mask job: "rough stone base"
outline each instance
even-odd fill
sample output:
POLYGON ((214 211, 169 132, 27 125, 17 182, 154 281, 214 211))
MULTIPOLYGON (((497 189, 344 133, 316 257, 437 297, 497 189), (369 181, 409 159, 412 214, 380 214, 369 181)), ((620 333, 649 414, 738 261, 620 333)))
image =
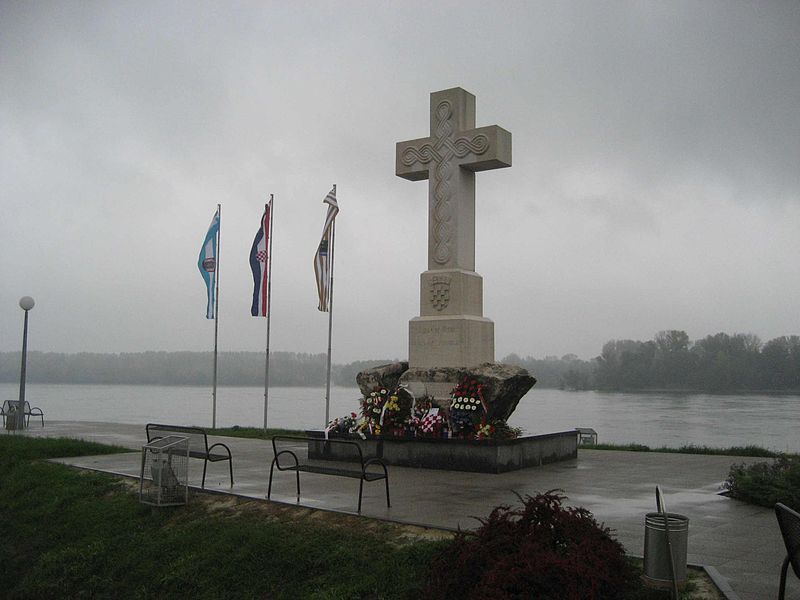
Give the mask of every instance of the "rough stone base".
POLYGON ((403 361, 379 366, 359 372, 356 376, 356 381, 363 397, 367 397, 371 392, 377 388, 385 388, 389 390, 395 389, 398 385, 401 375, 408 370, 408 362, 403 361))
POLYGON ((449 367, 424 369, 420 368, 410 368, 406 362, 397 362, 361 371, 356 377, 361 393, 365 397, 377 387, 391 390, 402 384, 417 398, 428 396, 433 397, 434 403, 443 408, 449 408, 451 391, 465 377, 475 378, 483 387, 483 395, 489 409, 487 418, 508 420, 520 400, 537 381, 525 369, 512 365, 497 363, 486 363, 471 369, 449 367))
POLYGON ((425 395, 432 396, 438 405, 448 408, 450 401, 450 392, 465 377, 473 378, 483 386, 483 395, 489 409, 487 418, 508 420, 522 397, 532 388, 536 381, 524 368, 500 363, 486 363, 474 368, 410 368, 400 376, 399 382, 407 387, 416 398, 425 395))
MULTIPOLYGON (((352 438, 360 444, 365 458, 378 457, 389 465, 408 467, 497 474, 577 458, 577 432, 572 430, 550 434, 523 437, 511 440, 487 440, 483 441, 415 438, 377 438, 364 440, 352 438)), ((318 438, 308 441, 308 457, 313 460, 352 461, 352 452, 343 444, 325 444, 323 431, 306 431, 309 438, 318 438)))

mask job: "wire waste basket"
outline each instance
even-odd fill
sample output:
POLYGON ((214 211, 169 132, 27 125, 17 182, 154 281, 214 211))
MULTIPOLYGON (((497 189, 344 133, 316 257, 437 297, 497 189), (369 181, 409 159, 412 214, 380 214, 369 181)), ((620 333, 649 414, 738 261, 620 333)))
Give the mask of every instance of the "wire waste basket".
POLYGON ((187 437, 177 436, 168 436, 151 441, 142 447, 142 458, 141 465, 139 498, 142 503, 157 506, 169 506, 182 505, 188 503, 188 477, 189 441, 187 437))

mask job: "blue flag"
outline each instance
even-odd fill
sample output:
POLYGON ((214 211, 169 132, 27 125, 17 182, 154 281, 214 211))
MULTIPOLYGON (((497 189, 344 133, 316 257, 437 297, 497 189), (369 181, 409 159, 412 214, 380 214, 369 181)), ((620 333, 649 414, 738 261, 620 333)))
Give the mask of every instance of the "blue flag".
POLYGON ((219 207, 215 213, 200 252, 198 262, 198 267, 204 279, 207 289, 207 319, 215 319, 216 295, 216 286, 218 262, 218 241, 220 226, 220 211, 219 207))

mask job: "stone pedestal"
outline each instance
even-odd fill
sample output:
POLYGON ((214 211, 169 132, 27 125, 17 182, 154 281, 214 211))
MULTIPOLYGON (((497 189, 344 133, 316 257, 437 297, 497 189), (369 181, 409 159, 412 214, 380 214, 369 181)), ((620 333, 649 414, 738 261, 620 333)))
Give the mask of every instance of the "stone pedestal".
POLYGON ((483 317, 483 290, 482 277, 475 272, 462 269, 442 269, 423 272, 420 277, 420 315, 409 322, 409 364, 410 368, 439 367, 471 367, 494 361, 494 324, 490 319, 483 317))
POLYGON ((450 367, 471 367, 494 361, 494 324, 489 318, 467 315, 455 315, 451 316, 423 316, 412 319, 409 323, 409 368, 450 367))

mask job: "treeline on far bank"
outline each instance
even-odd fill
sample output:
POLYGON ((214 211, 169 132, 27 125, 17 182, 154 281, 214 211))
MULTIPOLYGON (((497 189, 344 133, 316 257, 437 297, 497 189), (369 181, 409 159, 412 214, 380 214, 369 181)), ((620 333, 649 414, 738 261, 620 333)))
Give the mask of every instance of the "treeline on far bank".
MULTIPOLYGON (((213 352, 179 352, 149 351, 138 353, 121 353, 117 354, 28 352, 26 380, 31 383, 192 385, 211 385, 213 377, 213 352)), ((325 353, 315 354, 284 352, 270 352, 269 374, 271 386, 300 386, 317 387, 326 385, 327 361, 325 353)), ((220 352, 218 358, 218 384, 225 386, 263 386, 265 373, 265 356, 263 352, 220 352)), ((393 361, 387 359, 332 365, 332 380, 335 385, 354 386, 356 373, 363 369, 393 361)), ((0 382, 10 383, 19 381, 21 356, 19 352, 1 352, 0 357, 0 382)))
POLYGON ((541 387, 558 387, 570 389, 591 389, 615 391, 673 390, 680 391, 732 392, 749 391, 800 391, 800 336, 782 336, 764 343, 755 335, 718 333, 692 342, 686 332, 679 330, 660 331, 651 341, 611 340, 603 346, 601 355, 589 361, 581 360, 574 355, 541 359, 523 358, 513 354, 506 357, 503 361, 525 367, 539 379, 541 387))
MULTIPOLYGON (((585 361, 572 354, 534 358, 510 354, 501 361, 522 366, 538 379, 537 387, 582 390, 633 391, 660 390, 726 392, 755 391, 783 391, 800 392, 800 336, 783 336, 763 343, 755 335, 718 333, 693 342, 683 330, 660 331, 651 341, 611 340, 604 345, 600 356, 585 361)), ((27 381, 34 383, 189 385, 211 385, 213 354, 209 352, 151 352, 113 354, 81 353, 75 354, 28 352, 27 381)), ((288 352, 270 352, 270 385, 275 386, 324 386, 326 381, 326 355, 288 352)), ((264 354, 259 352, 223 352, 219 354, 218 384, 229 386, 262 386, 264 382, 264 354)), ((354 386, 356 373, 367 368, 392 362, 398 359, 378 359, 332 365, 332 381, 337 386, 354 386)), ((19 380, 20 352, 2 352, 0 356, 0 382, 13 383, 19 380)))

